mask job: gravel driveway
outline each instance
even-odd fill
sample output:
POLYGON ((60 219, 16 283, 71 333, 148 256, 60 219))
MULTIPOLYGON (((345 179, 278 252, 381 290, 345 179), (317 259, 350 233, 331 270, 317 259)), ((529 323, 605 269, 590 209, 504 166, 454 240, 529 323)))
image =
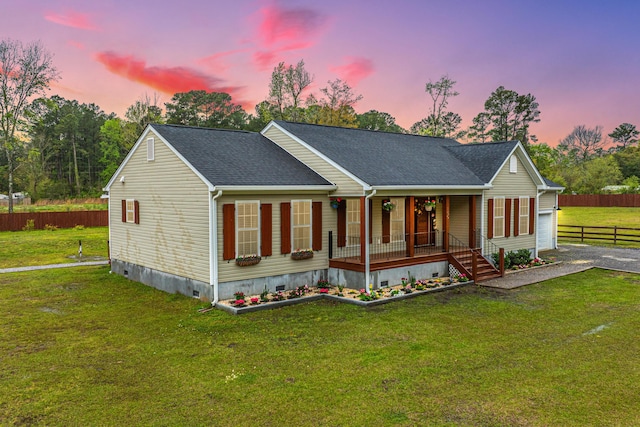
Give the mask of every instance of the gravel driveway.
POLYGON ((507 273, 504 278, 494 279, 479 283, 482 286, 506 289, 510 289, 586 270, 595 267, 640 273, 640 249, 634 248, 613 248, 578 244, 560 245, 558 249, 541 252, 540 256, 547 259, 554 258, 560 262, 551 265, 507 273))

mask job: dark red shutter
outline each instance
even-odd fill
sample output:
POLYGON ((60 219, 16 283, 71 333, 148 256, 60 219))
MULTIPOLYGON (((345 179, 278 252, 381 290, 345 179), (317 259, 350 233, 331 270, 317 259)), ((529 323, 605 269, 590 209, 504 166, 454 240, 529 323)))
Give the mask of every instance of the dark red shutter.
POLYGON ((318 201, 312 203, 312 248, 314 251, 318 251, 322 250, 322 239, 323 235, 322 224, 322 202, 318 201))
POLYGON ((260 208, 261 210, 261 256, 272 256, 272 204, 261 204, 260 208))
POLYGON ((534 232, 535 216, 535 211, 534 213, 535 207, 535 198, 529 198, 529 234, 533 234, 534 232))
POLYGON ((391 214, 390 212, 383 209, 382 212, 382 243, 388 243, 392 240, 390 235, 391 231, 391 223, 390 218, 391 214))
POLYGON ((513 199, 514 209, 514 236, 518 236, 519 234, 520 217, 520 213, 519 198, 515 198, 513 199))
POLYGON ((134 203, 134 221, 136 224, 140 224, 140 214, 139 209, 140 211, 139 205, 139 201, 135 200, 134 203))
POLYGON ((492 239, 494 234, 494 199, 488 199, 487 208, 488 212, 487 229, 487 238, 492 239))
POLYGON ((507 197, 504 201, 505 205, 504 222, 504 228, 505 226, 504 234, 505 238, 510 236, 511 226, 511 219, 512 215, 511 206, 511 199, 507 197))
POLYGON ((126 200, 122 200, 121 202, 122 210, 122 222, 127 222, 127 211, 126 207, 127 205, 126 200))
POLYGON ((230 260, 235 258, 235 204, 223 204, 223 260, 230 260))
POLYGON ((284 202, 280 204, 281 218, 281 254, 287 254, 291 252, 291 204, 288 202, 284 202))
POLYGON ((338 227, 337 246, 339 247, 346 247, 346 230, 347 216, 346 201, 342 200, 339 204, 337 211, 337 229, 338 227))

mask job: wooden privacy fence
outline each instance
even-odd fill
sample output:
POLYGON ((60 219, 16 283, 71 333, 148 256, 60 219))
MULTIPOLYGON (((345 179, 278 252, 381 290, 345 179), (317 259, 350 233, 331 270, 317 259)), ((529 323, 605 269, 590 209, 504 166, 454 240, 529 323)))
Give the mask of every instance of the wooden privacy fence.
POLYGON ((588 195, 559 195, 558 204, 562 207, 566 206, 597 207, 640 207, 640 194, 592 194, 588 195))
POLYGON ((29 220, 33 220, 35 229, 44 229, 46 224, 60 228, 72 228, 78 225, 87 227, 108 226, 108 217, 109 213, 106 209, 101 211, 81 211, 59 212, 42 212, 24 213, 0 214, 0 231, 18 231, 23 229, 29 220))
POLYGON ((564 225, 558 225, 558 239, 576 239, 582 242, 592 240, 600 240, 614 243, 613 245, 624 242, 630 242, 640 244, 640 228, 631 228, 612 226, 586 226, 564 225))

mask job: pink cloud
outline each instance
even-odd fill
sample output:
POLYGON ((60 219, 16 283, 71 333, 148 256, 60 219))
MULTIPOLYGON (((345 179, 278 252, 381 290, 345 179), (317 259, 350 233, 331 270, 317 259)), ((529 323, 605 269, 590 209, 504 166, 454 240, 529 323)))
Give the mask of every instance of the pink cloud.
POLYGON ((171 95, 181 92, 187 92, 191 90, 203 90, 219 92, 225 92, 231 95, 235 102, 241 103, 234 98, 241 89, 238 87, 226 86, 221 79, 207 75, 186 67, 164 67, 158 66, 148 67, 145 61, 132 56, 122 55, 112 52, 101 52, 96 55, 96 59, 110 71, 129 80, 137 82, 171 95))
POLYGON ((68 45, 78 49, 80 50, 84 50, 85 49, 85 45, 83 43, 71 40, 67 42, 68 45))
POLYGON ((284 52, 309 48, 315 44, 315 39, 326 25, 327 17, 316 11, 308 8, 285 8, 275 4, 262 8, 259 12, 260 22, 256 25, 258 30, 258 42, 264 49, 253 54, 254 63, 258 69, 263 70, 281 60, 284 52))
POLYGON ((52 12, 48 13, 43 17, 49 21, 61 25, 84 30, 89 30, 94 31, 99 29, 91 20, 88 14, 86 14, 74 11, 69 11, 65 14, 54 13, 52 12))
POLYGON ((216 53, 200 59, 199 58, 198 62, 212 70, 219 72, 224 72, 230 67, 222 60, 225 58, 232 55, 245 52, 249 49, 237 49, 235 50, 216 53))
POLYGON ((371 75, 374 71, 374 67, 373 63, 370 59, 359 57, 346 58, 349 62, 347 64, 338 66, 330 67, 330 70, 338 74, 341 79, 353 86, 357 85, 361 80, 371 75))
POLYGON ((282 60, 281 54, 288 51, 305 49, 313 44, 306 42, 301 42, 282 47, 277 49, 264 51, 258 51, 253 54, 253 59, 255 64, 259 70, 265 70, 276 63, 282 60))
POLYGON ((318 12, 311 9, 303 8, 298 8, 286 9, 275 5, 271 5, 261 9, 262 21, 259 27, 259 36, 266 46, 272 46, 282 42, 296 41, 307 38, 316 33, 324 26, 326 19, 323 15, 318 12))

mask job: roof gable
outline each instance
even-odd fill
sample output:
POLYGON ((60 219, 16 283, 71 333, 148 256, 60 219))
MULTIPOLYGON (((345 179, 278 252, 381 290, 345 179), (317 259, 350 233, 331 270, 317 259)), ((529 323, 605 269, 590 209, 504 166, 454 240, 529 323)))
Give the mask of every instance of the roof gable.
POLYGON ((236 187, 250 186, 254 187, 277 186, 331 186, 331 184, 315 172, 260 134, 253 132, 171 125, 151 125, 150 127, 171 147, 178 153, 180 157, 211 184, 217 187, 223 186, 236 187))

